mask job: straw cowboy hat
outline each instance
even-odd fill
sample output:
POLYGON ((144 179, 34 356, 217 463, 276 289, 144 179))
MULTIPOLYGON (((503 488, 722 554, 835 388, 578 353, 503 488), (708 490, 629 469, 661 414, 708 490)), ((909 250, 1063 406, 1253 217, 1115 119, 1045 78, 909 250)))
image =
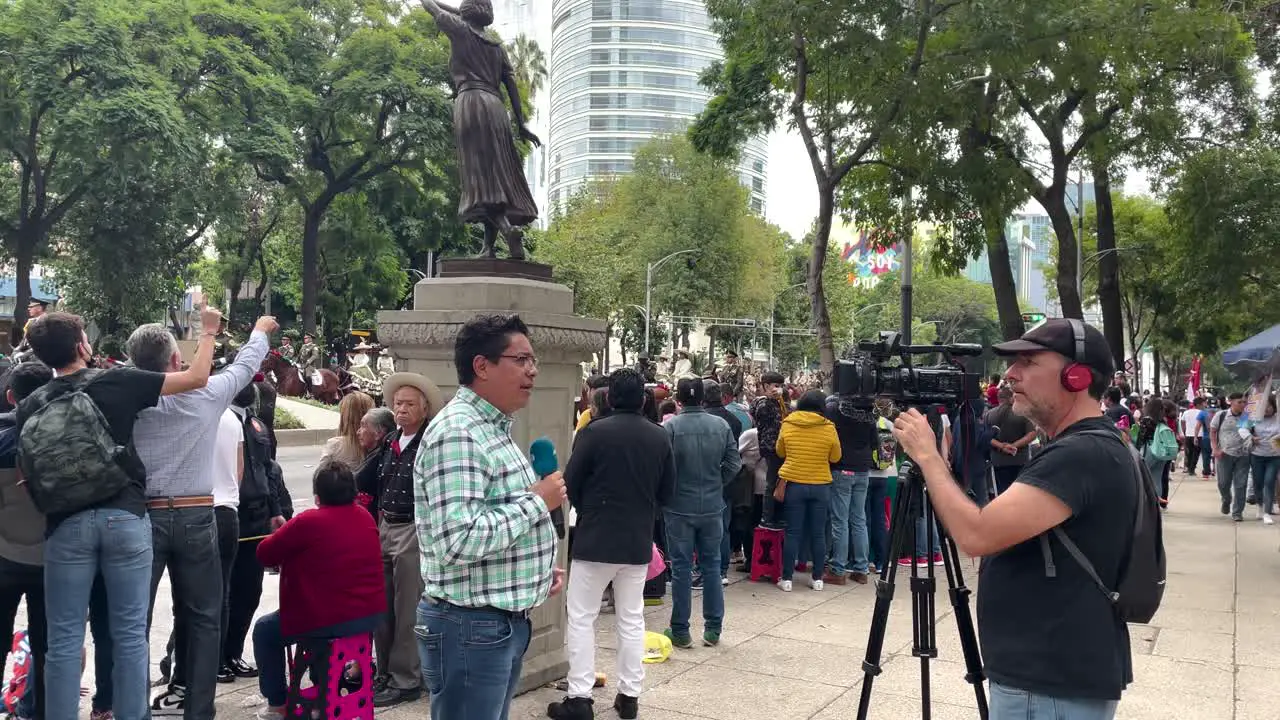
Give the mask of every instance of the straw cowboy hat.
POLYGON ((376 346, 370 345, 366 342, 362 340, 361 342, 354 346, 353 350, 358 351, 365 351, 373 349, 376 346))
POLYGON ((428 407, 427 412, 427 420, 431 420, 444 406, 443 396, 437 385, 421 374, 409 372, 398 372, 390 375, 383 381, 383 395, 384 403, 390 402, 396 391, 404 387, 411 387, 420 391, 426 399, 428 407))

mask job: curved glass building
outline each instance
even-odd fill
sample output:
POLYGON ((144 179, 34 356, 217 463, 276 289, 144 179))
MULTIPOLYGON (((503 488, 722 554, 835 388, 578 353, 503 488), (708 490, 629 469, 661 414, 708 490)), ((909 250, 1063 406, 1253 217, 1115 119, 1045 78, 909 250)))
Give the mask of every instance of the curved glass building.
MULTIPOLYGON (((719 42, 701 0, 552 0, 552 27, 550 61, 550 122, 547 161, 548 210, 552 212, 588 180, 631 172, 633 151, 654 137, 683 131, 703 109, 712 95, 698 83, 700 72, 722 56, 719 42)), ((764 215, 768 150, 765 138, 753 138, 741 151, 738 170, 740 180, 750 192, 750 207, 759 214, 764 215)))

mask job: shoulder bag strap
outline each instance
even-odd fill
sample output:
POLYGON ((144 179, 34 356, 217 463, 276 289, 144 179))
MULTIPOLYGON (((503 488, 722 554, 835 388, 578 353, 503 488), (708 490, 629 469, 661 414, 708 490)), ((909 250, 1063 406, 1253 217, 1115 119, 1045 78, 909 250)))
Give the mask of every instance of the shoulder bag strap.
MULTIPOLYGON (((1060 525, 1052 529, 1053 534, 1102 592, 1113 604, 1119 600, 1119 593, 1109 589, 1098 575, 1094 566, 1076 544, 1065 532, 1060 525)), ((1133 462, 1132 474, 1135 478, 1138 495, 1135 505, 1135 535, 1142 519, 1141 506, 1141 474, 1137 464, 1140 460, 1132 450, 1129 454, 1133 462)), ((1046 575, 1051 578, 1056 577, 1056 566, 1053 560, 1047 533, 1041 533, 1040 538, 1041 551, 1044 558, 1046 575)), ((1110 430, 1082 430, 1076 435, 1087 435, 1101 437, 1109 437, 1119 440, 1119 436, 1110 430)), ((1132 534, 1129 545, 1132 546, 1132 534)))

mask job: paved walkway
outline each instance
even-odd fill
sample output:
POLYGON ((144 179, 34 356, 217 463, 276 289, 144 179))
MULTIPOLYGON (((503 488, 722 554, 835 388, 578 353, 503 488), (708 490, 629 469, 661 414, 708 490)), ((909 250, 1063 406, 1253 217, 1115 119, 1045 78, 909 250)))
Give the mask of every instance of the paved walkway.
MULTIPOLYGON (((1176 484, 1164 531, 1170 562, 1169 589, 1152 625, 1132 627, 1136 679, 1120 703, 1119 719, 1271 720, 1280 714, 1280 658, 1273 650, 1280 623, 1280 526, 1262 526, 1252 506, 1239 525, 1218 514, 1216 484, 1175 474, 1176 484)), ((871 586, 830 587, 819 593, 800 586, 788 595, 766 584, 752 584, 737 574, 727 590, 727 613, 721 647, 677 650, 667 663, 648 665, 640 716, 649 720, 843 719, 856 716, 873 596, 871 586)), ((919 718, 919 662, 910 656, 911 629, 907 590, 901 583, 886 632, 884 672, 875 682, 871 718, 919 718)), ((955 623, 945 593, 938 594, 938 659, 932 663, 933 718, 944 720, 977 718, 972 687, 965 683, 955 623)), ((607 687, 595 693, 600 718, 615 718, 610 706, 615 691, 613 617, 603 615, 599 624, 597 668, 610 676, 607 687)), ((219 717, 235 720, 250 719, 261 702, 254 680, 219 686, 219 717)), ((563 694, 545 687, 517 698, 512 718, 544 718, 546 704, 563 694)), ((151 657, 158 660, 171 625, 170 592, 162 587, 155 614, 151 657)), ((404 720, 427 717, 425 701, 378 713, 379 719, 404 720)), ((278 607, 278 577, 267 575, 261 613, 278 607)), ((668 606, 647 611, 648 629, 660 632, 666 625, 668 606)), ((976 578, 976 566, 966 561, 964 571, 971 585, 976 578)), ((92 685, 91 667, 85 684, 92 685)))
POLYGON ((277 405, 287 410, 297 418, 303 424, 306 429, 325 430, 336 430, 339 424, 339 413, 335 410, 327 410, 308 403, 300 402, 280 395, 277 399, 277 405))

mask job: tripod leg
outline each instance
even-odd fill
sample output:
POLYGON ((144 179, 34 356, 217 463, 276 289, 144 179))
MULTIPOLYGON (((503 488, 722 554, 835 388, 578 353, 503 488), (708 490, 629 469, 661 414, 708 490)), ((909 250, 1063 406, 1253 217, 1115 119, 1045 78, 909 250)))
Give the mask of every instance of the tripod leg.
POLYGON ((874 678, 882 672, 880 663, 890 607, 894 594, 894 584, 898 568, 898 560, 907 546, 908 536, 914 544, 915 514, 912 510, 913 504, 918 506, 921 483, 907 481, 905 471, 892 510, 889 545, 883 568, 874 583, 876 596, 863 666, 864 674, 857 716, 858 720, 867 720, 874 678))
POLYGON ((946 532, 939 520, 937 524, 940 535, 945 570, 949 587, 949 596, 956 620, 957 628, 966 669, 965 680, 974 686, 980 720, 988 720, 989 710, 985 687, 986 678, 972 616, 970 611, 969 600, 972 591, 965 586, 960 563, 960 556, 955 542, 946 532))
POLYGON ((921 698, 923 719, 928 720, 931 712, 931 693, 930 660, 937 657, 936 636, 936 613, 935 602, 936 580, 931 551, 935 536, 935 524, 933 512, 926 489, 923 494, 921 512, 925 533, 925 561, 923 573, 913 564, 912 593, 915 611, 913 615, 913 631, 914 639, 912 655, 920 659, 921 671, 921 698))

